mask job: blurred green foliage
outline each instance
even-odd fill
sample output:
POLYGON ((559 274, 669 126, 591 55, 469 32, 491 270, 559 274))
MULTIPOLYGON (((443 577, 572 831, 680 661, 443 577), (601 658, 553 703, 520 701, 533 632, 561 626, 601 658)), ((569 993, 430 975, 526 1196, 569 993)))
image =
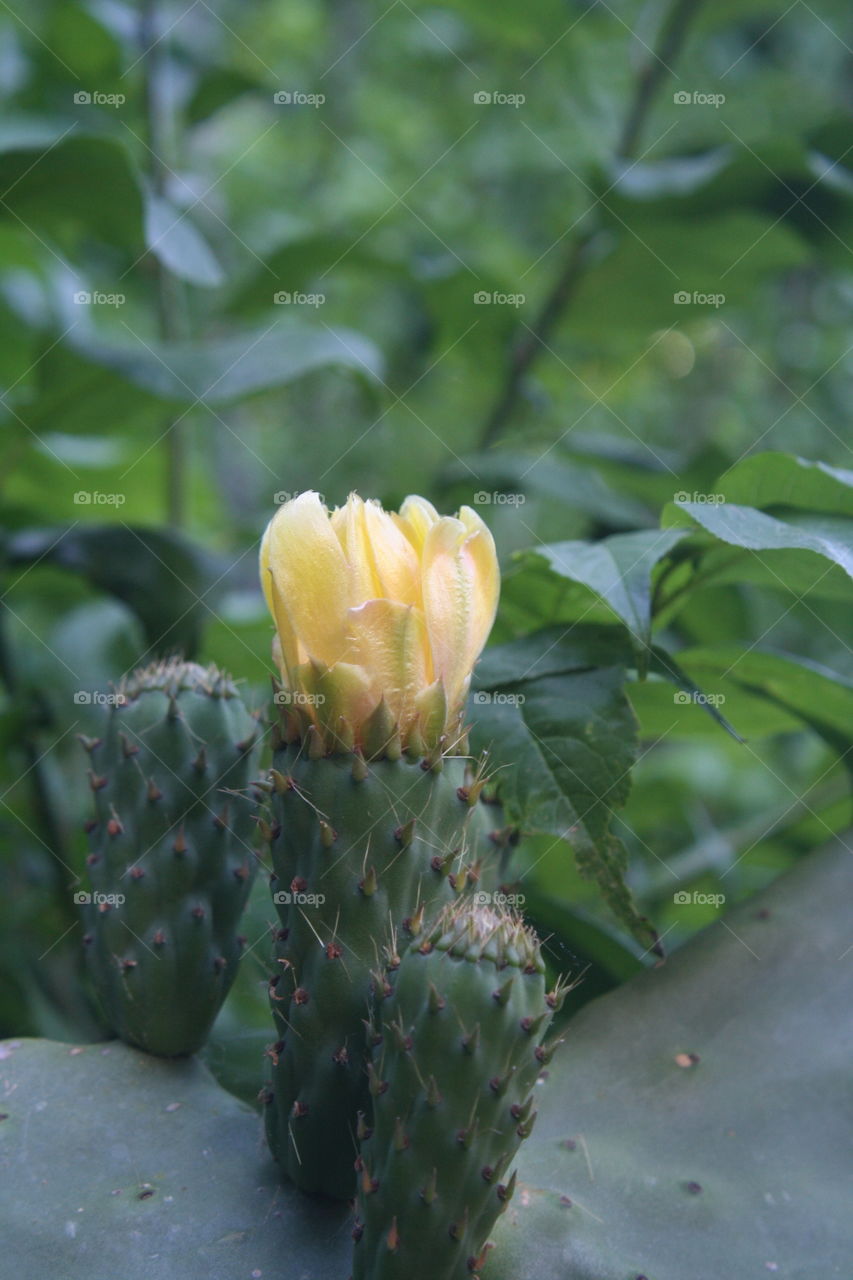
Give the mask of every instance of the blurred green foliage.
MULTIPOLYGON (((529 911, 548 935, 555 965, 589 967, 576 1001, 622 981, 650 957, 630 914, 648 917, 671 948, 720 912, 712 902, 675 903, 674 891, 744 898, 849 820, 843 755, 850 750, 849 474, 849 438, 844 427, 853 206, 843 79, 849 68, 849 7, 837 0, 779 11, 767 3, 543 3, 532 13, 508 3, 462 0, 451 6, 303 0, 175 4, 15 0, 0 11, 0 379, 3 582, 0 616, 0 1034, 98 1035, 98 1017, 81 982, 73 891, 83 858, 87 798, 74 734, 86 731, 92 696, 152 652, 180 648, 246 679, 254 706, 266 699, 271 634, 254 568, 258 535, 280 496, 311 486, 339 503, 353 487, 390 505, 415 490, 447 509, 475 501, 496 534, 507 574, 496 643, 534 645, 540 629, 605 628, 599 653, 547 669, 511 733, 517 746, 561 716, 583 792, 601 776, 587 859, 594 878, 624 862, 636 903, 619 924, 569 854, 566 804, 583 816, 576 783, 551 779, 535 820, 526 791, 514 816, 533 833, 521 853, 529 911), (591 718, 578 670, 607 668, 618 710, 602 773, 586 773, 581 747, 591 718), (828 464, 803 467, 782 452, 828 464)), ((210 1052, 243 1093, 254 1091, 244 1027, 264 1043, 267 898, 259 885, 248 918, 249 955, 210 1052)), ((516 688, 518 650, 506 649, 510 672, 483 688, 516 688)))

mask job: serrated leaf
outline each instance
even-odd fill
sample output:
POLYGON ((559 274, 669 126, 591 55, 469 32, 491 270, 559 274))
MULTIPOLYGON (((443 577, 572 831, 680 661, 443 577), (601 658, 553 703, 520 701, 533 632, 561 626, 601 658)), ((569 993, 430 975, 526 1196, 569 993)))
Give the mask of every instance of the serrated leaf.
POLYGON ((611 613, 625 623, 638 645, 640 666, 644 666, 643 654, 650 644, 651 618, 652 574, 656 566, 685 534, 682 530, 670 528, 663 530, 641 530, 633 533, 615 534, 596 542, 571 541, 544 545, 522 555, 540 557, 546 561, 553 572, 562 577, 585 586, 605 603, 611 613))
POLYGON ((617 626, 576 623, 569 628, 558 625, 536 631, 503 644, 493 645, 486 649, 475 670, 472 683, 474 689, 488 690, 517 685, 546 676, 593 669, 604 666, 629 665, 633 662, 633 650, 623 630, 617 626))
POLYGON ((606 903, 631 934, 647 948, 656 946, 657 936, 647 920, 641 917, 625 884, 626 852, 609 828, 613 814, 627 799, 636 747, 636 722, 623 691, 624 667, 618 666, 548 676, 521 682, 516 690, 479 691, 472 696, 472 749, 488 753, 488 766, 496 781, 508 818, 524 831, 553 834, 569 843, 581 872, 597 883, 606 903))

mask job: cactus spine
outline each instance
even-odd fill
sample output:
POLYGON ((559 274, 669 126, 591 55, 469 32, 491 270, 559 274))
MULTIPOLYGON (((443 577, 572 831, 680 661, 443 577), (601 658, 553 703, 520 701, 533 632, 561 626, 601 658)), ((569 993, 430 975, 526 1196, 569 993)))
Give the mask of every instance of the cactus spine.
POLYGON ((241 945, 236 930, 257 864, 249 842, 254 835, 252 808, 243 794, 253 777, 258 726, 229 677, 217 669, 171 659, 142 668, 120 685, 110 705, 103 705, 99 736, 82 740, 90 759, 90 779, 95 815, 86 825, 91 845, 87 863, 89 890, 79 894, 85 912, 88 965, 110 1027, 125 1041, 157 1055, 176 1056, 192 1053, 202 1045, 235 976, 241 945))
POLYGON ((370 1074, 373 1113, 362 1116, 353 1280, 418 1280, 427 1258, 430 1280, 469 1280, 478 1274, 490 1247, 488 1233, 512 1196, 516 1177, 509 1169, 521 1140, 529 1135, 535 1119, 532 1088, 555 1046, 543 1041, 563 991, 546 992, 543 960, 535 935, 513 915, 465 902, 445 908, 435 924, 398 960, 391 947, 384 996, 376 1009, 383 1035, 374 1048, 370 1074))
POLYGON ((279 918, 270 996, 279 1038, 269 1051, 272 1062, 270 1085, 264 1092, 267 1137, 273 1154, 291 1179, 305 1191, 345 1199, 354 1196, 357 1116, 369 1104, 366 1031, 373 977, 389 927, 395 929, 400 950, 425 917, 476 886, 493 887, 499 874, 501 832, 494 832, 496 810, 482 802, 482 779, 473 779, 466 759, 437 752, 424 759, 378 745, 375 759, 354 751, 323 755, 310 726, 297 741, 279 743, 266 785, 272 804, 272 822, 266 826, 274 866, 273 895, 279 918))

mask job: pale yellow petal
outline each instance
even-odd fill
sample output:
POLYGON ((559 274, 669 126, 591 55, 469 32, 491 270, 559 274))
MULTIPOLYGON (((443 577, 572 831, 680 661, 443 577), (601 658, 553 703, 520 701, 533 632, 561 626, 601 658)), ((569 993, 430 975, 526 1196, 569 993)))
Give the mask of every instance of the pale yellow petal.
POLYGON ((354 492, 349 497, 345 505, 332 514, 332 526, 338 538, 347 562, 351 584, 350 603, 356 604, 383 594, 375 570, 375 557, 371 542, 366 512, 369 506, 354 492))
MULTIPOLYGON (((275 622, 278 641, 278 656, 280 667, 289 683, 292 679, 292 673, 298 665, 306 660, 308 655, 299 642, 287 610, 285 602, 277 586, 271 568, 267 575, 270 585, 273 617, 275 622)), ((275 645, 272 653, 276 656, 275 645)))
POLYGON ((500 591, 500 574, 494 540, 486 525, 470 534, 463 544, 461 554, 471 562, 472 600, 472 620, 471 651, 473 655, 471 666, 484 648, 495 621, 500 591))
POLYGON ((462 506, 458 513, 458 518, 470 532, 484 531, 491 538, 490 530, 477 511, 468 506, 462 506))
POLYGON ((399 513, 399 523, 417 552, 421 554, 429 531, 441 518, 433 505, 427 500, 417 495, 409 495, 401 505, 399 513))
POLYGON ((268 544, 265 551, 279 598, 286 605, 286 612, 294 633, 311 657, 331 665, 340 658, 346 639, 346 611, 351 603, 352 589, 346 558, 331 525, 327 511, 316 493, 308 492, 284 504, 271 522, 268 532, 268 544))
POLYGON ((396 721, 404 728, 414 720, 417 714, 416 701, 419 693, 431 680, 425 619, 420 610, 387 599, 375 599, 350 610, 350 629, 354 659, 370 673, 377 698, 383 696, 396 721))
POLYGON ((379 589, 372 594, 378 597, 396 601, 421 608, 420 570, 418 556, 409 540, 396 524, 389 513, 385 512, 378 503, 369 502, 364 505, 365 529, 369 546, 372 551, 374 575, 379 589))
POLYGON ((443 680, 451 713, 458 710, 464 684, 488 637, 497 605, 498 571, 493 541, 485 528, 470 533, 464 522, 447 516, 431 527, 426 539, 423 558, 423 596, 435 676, 443 680))

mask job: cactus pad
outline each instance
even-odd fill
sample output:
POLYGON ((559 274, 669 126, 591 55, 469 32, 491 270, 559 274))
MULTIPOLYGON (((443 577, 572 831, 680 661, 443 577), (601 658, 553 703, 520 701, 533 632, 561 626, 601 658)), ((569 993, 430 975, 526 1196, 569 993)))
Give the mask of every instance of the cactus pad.
POLYGON ((516 1179, 511 1163, 522 1140, 530 1134, 535 1117, 533 1086, 554 1048, 542 1042, 562 992, 546 993, 543 962, 535 935, 512 915, 464 902, 445 909, 436 922, 399 960, 392 953, 388 993, 378 1008, 384 1035, 371 1064, 372 1115, 363 1118, 353 1280, 408 1280, 421 1273, 427 1256, 431 1280, 468 1280, 478 1274, 490 1247, 487 1236, 512 1197, 516 1179))
POLYGON ((110 1026, 122 1040, 165 1057, 192 1053, 201 1046, 235 975, 241 949, 236 930, 257 863, 250 842, 254 834, 252 807, 244 793, 252 776, 258 727, 229 678, 217 670, 171 659, 140 670, 120 686, 103 710, 99 736, 83 741, 90 758, 89 778, 96 812, 87 825, 91 850, 87 860, 88 887, 76 895, 85 913, 87 961, 110 1026))
POLYGON ((264 1092, 269 1147, 285 1171, 304 1190, 346 1199, 355 1195, 356 1115, 368 1105, 365 1024, 369 1014, 373 975, 390 929, 396 930, 400 950, 424 917, 478 885, 485 889, 496 886, 502 834, 493 830, 501 811, 481 802, 482 783, 470 778, 468 762, 457 756, 422 763, 408 758, 366 760, 354 753, 312 759, 308 751, 293 744, 276 750, 269 782, 273 821, 268 830, 274 868, 273 896, 279 916, 270 996, 279 1038, 270 1051, 272 1070, 270 1088, 264 1092))

